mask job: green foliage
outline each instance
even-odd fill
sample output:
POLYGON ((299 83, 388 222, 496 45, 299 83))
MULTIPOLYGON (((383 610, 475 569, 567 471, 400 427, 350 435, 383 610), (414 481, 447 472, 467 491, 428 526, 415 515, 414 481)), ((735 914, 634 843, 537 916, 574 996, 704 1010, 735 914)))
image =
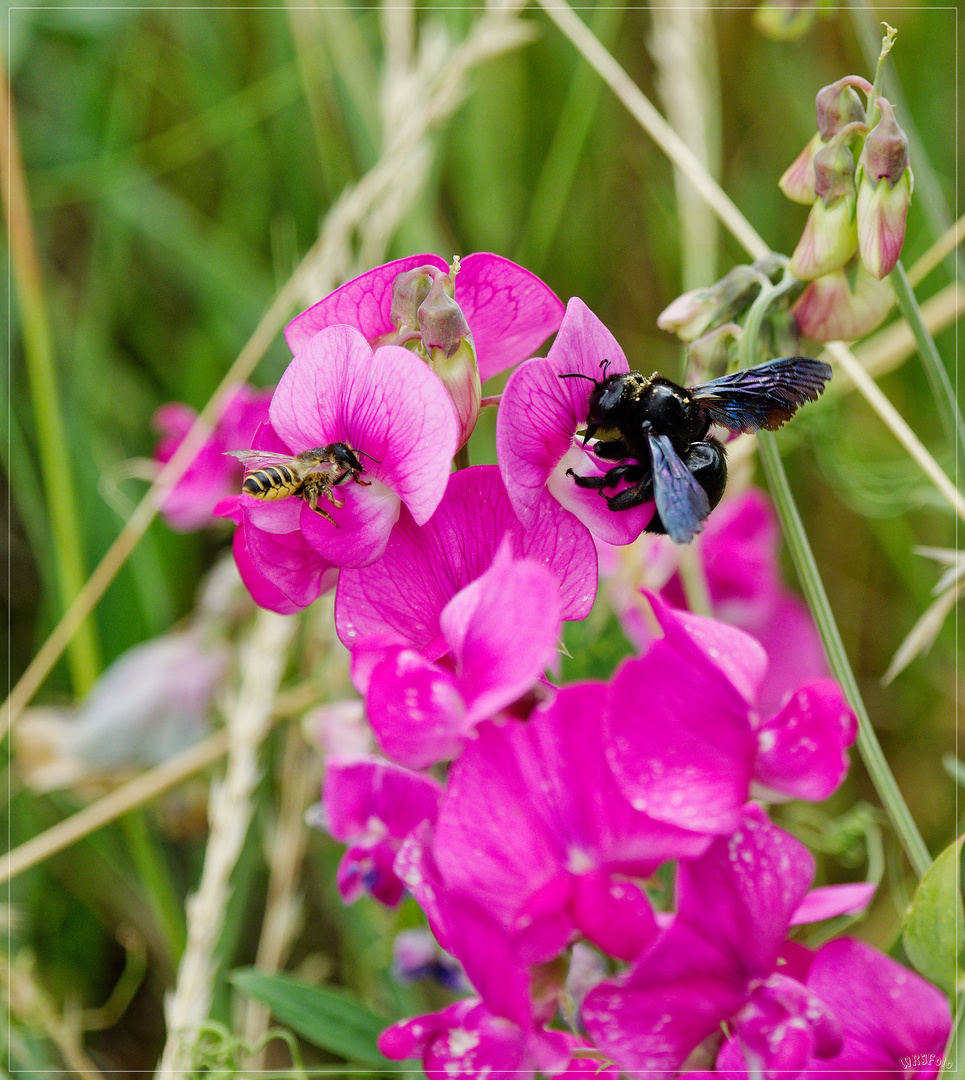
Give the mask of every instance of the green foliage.
POLYGON ((339 1055, 349 1061, 371 1065, 392 1067, 392 1063, 379 1052, 376 1045, 377 1037, 389 1024, 388 1020, 374 1012, 356 995, 336 987, 308 985, 286 976, 266 976, 251 970, 241 970, 232 973, 231 982, 243 993, 268 1005, 273 1015, 314 1045, 339 1055))
POLYGON ((921 880, 903 923, 902 944, 910 960, 921 973, 951 994, 961 989, 965 968, 965 918, 961 890, 961 854, 965 838, 959 838, 941 853, 921 880))

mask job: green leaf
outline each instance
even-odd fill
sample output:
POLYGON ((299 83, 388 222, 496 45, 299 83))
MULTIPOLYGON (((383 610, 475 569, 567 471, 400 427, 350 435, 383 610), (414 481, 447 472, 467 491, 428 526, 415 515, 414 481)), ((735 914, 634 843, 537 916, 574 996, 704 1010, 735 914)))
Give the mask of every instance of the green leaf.
POLYGON ((351 992, 330 986, 311 986, 287 976, 260 974, 250 968, 232 972, 230 980, 237 989, 267 1005, 276 1019, 289 1027, 314 1045, 343 1057, 347 1060, 365 1064, 398 1068, 397 1063, 392 1062, 379 1052, 376 1045, 378 1036, 392 1022, 378 1014, 351 992))
POLYGON ((960 854, 965 837, 960 837, 940 854, 923 877, 905 917, 903 928, 903 943, 906 953, 917 970, 948 992, 953 992, 962 974, 962 956, 955 953, 965 939, 965 915, 960 888, 960 854))

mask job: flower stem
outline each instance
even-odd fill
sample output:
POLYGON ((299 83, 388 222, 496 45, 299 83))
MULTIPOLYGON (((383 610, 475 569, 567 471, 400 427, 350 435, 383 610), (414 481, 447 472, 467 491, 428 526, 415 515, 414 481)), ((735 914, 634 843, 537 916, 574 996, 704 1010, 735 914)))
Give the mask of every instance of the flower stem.
POLYGON ((902 315, 912 331, 944 427, 949 438, 957 443, 959 454, 965 455, 965 426, 949 376, 935 343, 924 322, 920 308, 903 265, 899 260, 890 276, 902 315))

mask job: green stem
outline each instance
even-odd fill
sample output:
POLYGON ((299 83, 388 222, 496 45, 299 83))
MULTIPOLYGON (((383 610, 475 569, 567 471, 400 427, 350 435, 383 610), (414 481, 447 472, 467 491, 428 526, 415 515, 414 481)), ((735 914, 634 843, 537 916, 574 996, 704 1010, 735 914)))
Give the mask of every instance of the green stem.
MULTIPOLYGON (((71 458, 63 423, 57 369, 39 259, 14 118, 13 105, 4 92, 0 94, 0 113, 6 123, 6 131, 0 136, 4 202, 8 213, 10 256, 21 321, 24 358, 32 400, 61 607, 67 608, 83 587, 87 577, 71 458)), ((69 647, 68 660, 75 693, 80 697, 90 689, 101 667, 93 620, 89 618, 80 626, 69 647)), ((7 77, 0 61, 0 80, 6 87, 7 77)))
POLYGON ((830 666, 858 720, 857 747, 868 773, 916 874, 921 877, 931 864, 930 855, 885 758, 863 701, 838 628, 800 516, 793 498, 774 434, 762 431, 758 435, 758 451, 797 573, 823 642, 830 666))
POLYGON ((902 263, 899 260, 889 277, 895 290, 902 315, 911 329, 944 427, 948 438, 958 444, 958 452, 965 461, 965 424, 949 376, 933 338, 924 322, 920 308, 902 263))
POLYGON ((142 811, 135 811, 123 816, 120 820, 131 856, 134 860, 138 876, 146 893, 167 945, 175 969, 185 948, 186 934, 184 908, 171 879, 163 854, 152 838, 142 811))
MULTIPOLYGON (((758 435, 758 451, 797 573, 823 642, 830 666, 858 720, 857 746, 862 759, 895 830, 917 875, 921 877, 931 863, 929 853, 885 758, 863 701, 831 608, 803 523, 793 498, 774 434, 762 430, 758 435)), ((792 275, 787 272, 781 282, 761 292, 749 311, 740 345, 741 366, 748 366, 757 362, 761 327, 767 308, 779 297, 792 289, 796 282, 792 275)))

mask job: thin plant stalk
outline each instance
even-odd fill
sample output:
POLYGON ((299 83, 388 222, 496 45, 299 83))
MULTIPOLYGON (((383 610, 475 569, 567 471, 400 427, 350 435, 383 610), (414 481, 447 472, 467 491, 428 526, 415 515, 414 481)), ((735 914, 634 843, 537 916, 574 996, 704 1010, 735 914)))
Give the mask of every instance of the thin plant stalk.
POLYGON ((239 665, 244 677, 227 714, 228 758, 223 783, 212 787, 209 809, 210 831, 200 883, 187 905, 187 944, 179 966, 176 987, 166 1006, 167 1040, 155 1076, 173 1077, 191 1067, 193 1033, 208 1020, 214 985, 216 947, 220 937, 230 890, 230 879, 246 837, 253 810, 253 795, 260 778, 259 755, 261 746, 271 727, 272 706, 284 671, 286 655, 297 622, 291 617, 260 611, 239 665))
POLYGON ((124 815, 121 822, 127 844, 135 863, 139 880, 147 894, 171 957, 172 963, 176 965, 184 949, 186 931, 181 900, 176 891, 161 849, 150 833, 143 813, 136 810, 124 815))
POLYGON ((947 436, 957 445, 956 454, 965 454, 965 424, 949 376, 933 338, 925 324, 922 313, 905 270, 900 260, 890 274, 890 280, 897 296, 899 309, 913 333, 921 360, 947 436))
MULTIPOLYGON (((762 430, 757 436, 758 452, 793 561, 806 598, 818 628, 832 672, 842 687, 849 703, 858 718, 857 746, 864 764, 916 875, 921 878, 931 863, 930 855, 884 755, 865 706, 825 590, 804 526, 793 497, 774 434, 762 430)), ((786 274, 782 281, 769 289, 762 290, 749 311, 740 345, 741 364, 745 367, 757 362, 761 324, 768 307, 797 283, 791 274, 786 274)))
MULTIPOLYGON (((68 443, 63 424, 60 390, 53 341, 19 145, 6 70, 0 56, 0 121, 7 129, 0 132, 0 167, 4 202, 6 207, 11 266, 16 289, 23 333, 23 349, 35 419, 60 602, 65 609, 81 591, 87 575, 68 443)), ((100 652, 93 619, 87 617, 79 623, 67 656, 74 693, 80 697, 91 688, 100 670, 100 652)))

